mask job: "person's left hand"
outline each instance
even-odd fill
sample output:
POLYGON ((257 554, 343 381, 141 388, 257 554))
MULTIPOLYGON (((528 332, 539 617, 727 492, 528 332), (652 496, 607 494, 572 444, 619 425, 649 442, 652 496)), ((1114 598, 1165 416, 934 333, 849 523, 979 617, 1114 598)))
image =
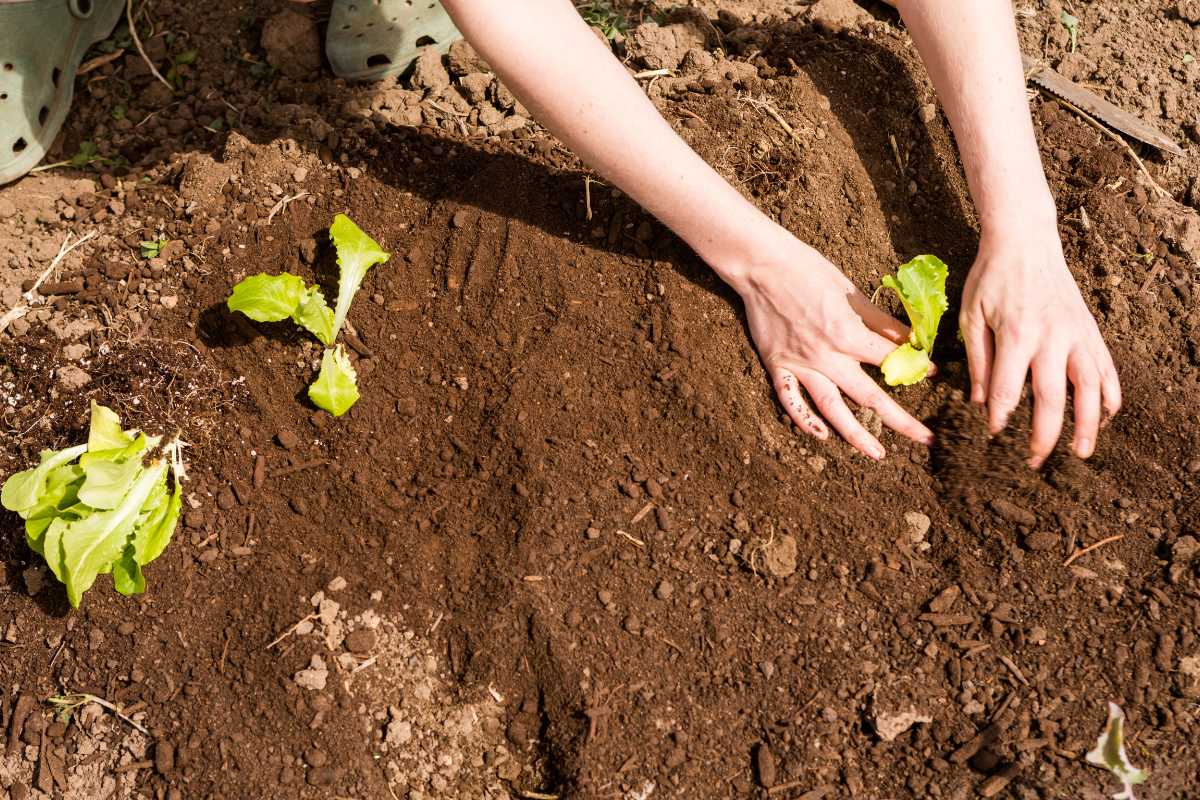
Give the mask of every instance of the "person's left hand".
POLYGON ((987 404, 991 432, 1000 432, 1020 400, 1027 373, 1032 372, 1034 411, 1029 463, 1035 468, 1041 465, 1053 449, 1063 426, 1068 379, 1073 387, 1075 426, 1073 450, 1082 459, 1093 454, 1103 409, 1110 418, 1121 407, 1121 390, 1115 364, 1066 264, 1056 228, 1051 223, 1040 230, 988 235, 986 231, 964 290, 960 323, 970 367, 973 403, 987 404))

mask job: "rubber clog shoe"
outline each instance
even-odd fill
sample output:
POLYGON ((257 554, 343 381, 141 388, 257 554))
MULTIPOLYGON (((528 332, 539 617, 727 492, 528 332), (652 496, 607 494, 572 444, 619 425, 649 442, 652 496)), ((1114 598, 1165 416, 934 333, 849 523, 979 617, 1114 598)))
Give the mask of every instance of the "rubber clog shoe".
POLYGON ((0 184, 8 183, 24 175, 43 158, 64 123, 72 102, 76 72, 85 53, 92 45, 110 35, 126 5, 121 0, 0 0, 0 184))
POLYGON ((366 81, 377 80, 402 72, 408 68, 425 46, 432 46, 444 53, 461 35, 441 5, 433 0, 335 0, 326 33, 326 54, 335 74, 345 79, 366 81))

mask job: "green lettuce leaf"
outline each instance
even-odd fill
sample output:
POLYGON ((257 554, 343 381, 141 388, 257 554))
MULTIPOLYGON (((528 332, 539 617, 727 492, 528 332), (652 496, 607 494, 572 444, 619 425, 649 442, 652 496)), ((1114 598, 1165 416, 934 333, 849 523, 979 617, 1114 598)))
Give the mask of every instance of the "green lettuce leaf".
POLYGON ((145 579, 140 566, 134 557, 131 548, 127 547, 125 553, 112 566, 112 572, 115 590, 124 596, 130 596, 143 593, 145 589, 145 579))
POLYGON ((304 296, 292 317, 295 322, 308 330, 324 345, 328 346, 332 344, 335 336, 334 323, 334 314, 327 304, 323 294, 317 286, 307 287, 304 296))
POLYGON ((317 380, 309 387, 308 392, 310 398, 316 406, 327 411, 336 417, 345 413, 360 398, 356 383, 356 373, 342 346, 325 350, 317 380))
POLYGON ((61 549, 63 575, 59 576, 66 585, 68 598, 72 606, 77 608, 85 591, 92 586, 98 574, 109 571, 124 552, 133 526, 145 502, 158 482, 165 480, 168 465, 160 460, 144 470, 118 506, 110 510, 96 512, 84 518, 67 523, 57 520, 48 529, 46 538, 47 560, 51 562, 51 534, 61 549))
POLYGON ((115 412, 92 399, 90 405, 90 417, 89 436, 87 446, 88 452, 98 452, 125 448, 133 443, 133 436, 122 429, 118 415, 115 412))
POLYGON ((23 516, 25 512, 39 505, 42 497, 47 492, 47 478, 54 470, 75 460, 88 450, 86 444, 58 451, 42 451, 41 462, 37 467, 14 474, 4 484, 0 492, 0 505, 23 516))
POLYGON ((101 460, 93 462, 84 468, 85 478, 78 492, 78 500, 96 510, 108 510, 116 507, 130 490, 143 469, 140 456, 120 461, 101 460))
POLYGON ((934 255, 920 255, 900 267, 895 276, 883 276, 882 285, 896 292, 905 308, 911 327, 910 341, 913 346, 931 355, 940 320, 948 305, 945 289, 948 266, 934 255))
POLYGON ((375 264, 386 262, 391 256, 344 214, 337 214, 329 230, 330 236, 336 248, 339 268, 339 288, 333 324, 335 338, 344 323, 354 296, 357 292, 368 269, 375 264))
POLYGON ((227 301, 228 310, 242 313, 251 319, 260 322, 279 321, 293 317, 305 297, 306 287, 302 278, 285 272, 278 275, 257 274, 246 278, 235 285, 227 301))
POLYGON ((1105 728, 1098 738, 1095 748, 1087 753, 1085 757, 1087 762, 1108 770, 1123 784, 1123 790, 1112 796, 1115 800, 1135 800, 1132 786, 1144 783, 1148 776, 1146 772, 1132 766, 1128 759, 1124 746, 1123 727, 1125 716, 1121 708, 1115 704, 1110 702, 1108 706, 1109 715, 1105 728))
POLYGON ((931 362, 929 356, 925 351, 917 349, 910 344, 906 343, 890 353, 883 361, 880 367, 886 382, 889 386, 912 385, 920 382, 927 376, 931 362))

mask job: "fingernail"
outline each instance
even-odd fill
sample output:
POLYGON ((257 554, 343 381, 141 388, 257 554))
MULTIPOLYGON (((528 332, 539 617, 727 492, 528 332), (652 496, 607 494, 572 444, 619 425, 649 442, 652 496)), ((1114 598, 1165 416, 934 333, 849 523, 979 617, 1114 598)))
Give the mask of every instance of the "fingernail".
POLYGON ((1028 459, 1027 463, 1029 467, 1033 469, 1037 469, 1040 467, 1044 460, 1042 457, 1033 456, 1028 459))
POLYGON ((977 383, 972 384, 971 398, 972 402, 978 404, 982 404, 984 400, 983 384, 977 383))
POLYGON ((1085 459, 1091 456, 1093 451, 1093 443, 1090 438, 1084 437, 1079 440, 1076 450, 1077 454, 1080 458, 1085 459))
POLYGON ((875 443, 870 448, 870 453, 872 457, 878 460, 883 459, 886 454, 886 452, 882 445, 875 443))

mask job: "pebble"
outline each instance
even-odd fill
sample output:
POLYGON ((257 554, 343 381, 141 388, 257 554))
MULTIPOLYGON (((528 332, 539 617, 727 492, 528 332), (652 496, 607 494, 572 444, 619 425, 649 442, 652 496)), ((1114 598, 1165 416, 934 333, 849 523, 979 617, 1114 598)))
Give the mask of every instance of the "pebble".
POLYGON ((931 520, 926 514, 916 511, 909 511, 904 514, 904 519, 908 529, 907 531, 910 541, 915 544, 923 541, 931 526, 931 520))
POLYGON ((635 614, 630 614, 623 620, 623 627, 627 632, 635 635, 641 632, 642 628, 642 624, 640 618, 635 614))
POLYGON ((674 587, 668 580, 661 580, 655 591, 655 596, 660 600, 666 601, 672 597, 674 592, 674 587))
POLYGON ((346 636, 345 645, 348 651, 356 655, 365 655, 371 653, 377 642, 377 633, 373 630, 364 628, 360 628, 351 632, 346 636))
POLYGON ((754 752, 754 764, 756 776, 760 785, 768 790, 777 784, 777 770, 775 757, 768 743, 764 741, 759 743, 754 752))
POLYGON ((327 766, 329 759, 328 754, 319 748, 313 747, 305 752, 304 757, 307 764, 311 767, 317 768, 327 766))
POLYGON ((291 450, 299 444, 299 439, 297 435, 288 429, 281 429, 276 435, 276 440, 280 447, 286 450, 291 450))
POLYGON ((1030 534, 1025 538, 1024 544, 1027 549, 1033 551, 1041 551, 1052 550, 1059 544, 1060 538, 1058 534, 1048 531, 1038 531, 1030 534))

